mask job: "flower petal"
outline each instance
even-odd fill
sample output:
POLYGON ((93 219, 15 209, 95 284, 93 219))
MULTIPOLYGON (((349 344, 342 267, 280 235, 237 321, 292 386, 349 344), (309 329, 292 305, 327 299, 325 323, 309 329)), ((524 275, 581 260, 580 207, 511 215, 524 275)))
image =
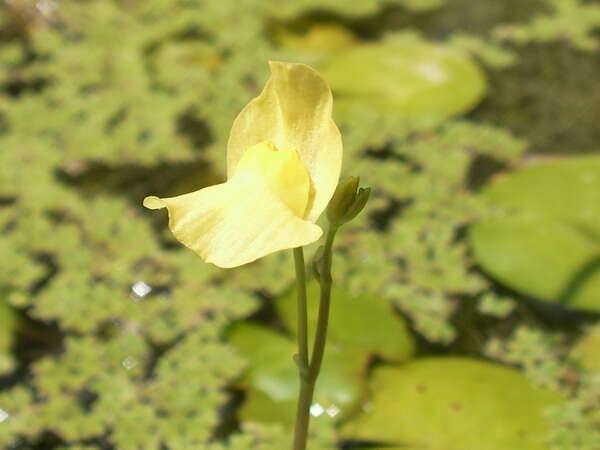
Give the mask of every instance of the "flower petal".
POLYGON ((276 62, 270 62, 271 76, 261 94, 246 105, 234 122, 229 139, 227 156, 228 178, 232 177, 243 154, 251 147, 261 142, 268 141, 280 148, 296 149, 310 175, 312 184, 305 219, 315 221, 327 205, 336 187, 340 174, 342 155, 342 142, 340 134, 331 117, 332 107, 332 96, 329 87, 320 75, 310 67, 303 64, 276 62))
POLYGON ((308 204, 310 188, 310 177, 302 163, 297 152, 291 149, 279 149, 269 142, 265 142, 255 145, 246 151, 238 164, 235 176, 236 182, 241 182, 242 177, 247 178, 258 178, 268 185, 281 201, 287 205, 299 218, 303 218, 308 204))
POLYGON ((240 161, 235 175, 227 182, 175 197, 162 199, 152 196, 144 199, 144 206, 151 209, 167 208, 169 213, 169 227, 177 239, 200 255, 204 260, 224 268, 236 267, 250 262, 275 251, 302 246, 316 241, 323 233, 319 226, 300 218, 306 208, 309 194, 309 177, 296 152, 292 150, 278 150, 274 146, 265 143, 252 147, 240 161))

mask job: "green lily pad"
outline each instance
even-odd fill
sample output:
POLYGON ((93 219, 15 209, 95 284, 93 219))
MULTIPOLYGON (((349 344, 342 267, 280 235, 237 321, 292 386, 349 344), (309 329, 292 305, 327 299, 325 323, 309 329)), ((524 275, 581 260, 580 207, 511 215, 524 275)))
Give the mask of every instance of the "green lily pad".
POLYGON ((400 367, 379 368, 374 374, 371 386, 373 397, 366 411, 345 425, 343 432, 345 438, 390 443, 398 449, 409 450, 425 449, 430 450, 505 450, 509 449, 540 450, 549 448, 546 441, 548 431, 543 416, 543 409, 562 402, 558 394, 532 386, 525 376, 514 369, 494 364, 463 358, 428 358, 408 363, 400 367))
POLYGON ((575 308, 600 312, 600 157, 579 157, 541 163, 525 168, 495 182, 482 193, 483 198, 500 211, 498 215, 470 227, 470 240, 475 257, 486 272, 507 286, 538 299, 567 304, 575 308))
MULTIPOLYGON (((341 288, 333 287, 328 335, 323 365, 317 384, 314 400, 315 409, 312 414, 315 420, 335 420, 345 417, 354 410, 363 391, 364 370, 372 354, 377 354, 392 361, 404 361, 413 357, 415 344, 403 319, 395 314, 388 302, 369 296, 351 296, 341 288)), ((247 389, 245 401, 239 413, 242 420, 293 425, 299 386, 298 370, 292 356, 297 353, 296 332, 296 293, 294 288, 288 294, 276 300, 275 305, 279 314, 292 336, 287 336, 258 325, 246 323, 237 324, 228 333, 228 341, 249 361, 249 368, 240 384, 247 389)), ((311 347, 315 329, 318 309, 319 285, 312 281, 308 286, 309 343, 311 347)))
POLYGON ((430 43, 411 35, 400 35, 380 43, 355 46, 338 52, 320 68, 325 78, 329 82, 336 97, 336 109, 343 109, 346 103, 360 103, 368 107, 374 107, 386 113, 404 116, 413 119, 439 119, 463 113, 469 110, 480 101, 485 92, 486 82, 483 73, 467 54, 455 48, 430 43))
MULTIPOLYGON (((298 351, 294 340, 282 334, 258 325, 247 323, 239 323, 230 330, 227 336, 229 343, 242 355, 248 359, 249 367, 240 383, 242 387, 248 388, 246 400, 240 411, 240 417, 244 420, 271 423, 280 423, 291 426, 294 420, 296 403, 299 387, 299 373, 293 357, 298 351)), ((367 361, 367 355, 352 349, 343 349, 328 342, 321 372, 318 380, 313 403, 316 407, 314 416, 340 418, 352 410, 362 391, 362 373, 367 361)))
MULTIPOLYGON (((355 349, 370 354, 376 354, 391 361, 405 361, 413 357, 415 350, 414 341, 403 318, 394 312, 391 304, 385 300, 367 295, 353 296, 342 288, 334 285, 332 291, 330 317, 328 331, 328 341, 344 347, 355 349)), ((296 292, 293 288, 287 295, 275 301, 275 306, 286 327, 295 335, 297 329, 296 292)), ((313 338, 318 315, 319 295, 319 285, 315 282, 309 282, 307 290, 307 297, 309 337, 313 338)))

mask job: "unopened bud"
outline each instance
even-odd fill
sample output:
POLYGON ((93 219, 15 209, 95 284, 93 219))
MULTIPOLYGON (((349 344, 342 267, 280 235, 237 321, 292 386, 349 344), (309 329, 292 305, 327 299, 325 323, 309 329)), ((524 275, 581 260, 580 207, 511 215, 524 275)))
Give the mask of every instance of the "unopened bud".
POLYGON ((358 188, 360 177, 349 177, 339 183, 329 204, 327 210, 327 215, 331 224, 335 226, 340 226, 355 218, 365 206, 370 194, 370 188, 358 188))

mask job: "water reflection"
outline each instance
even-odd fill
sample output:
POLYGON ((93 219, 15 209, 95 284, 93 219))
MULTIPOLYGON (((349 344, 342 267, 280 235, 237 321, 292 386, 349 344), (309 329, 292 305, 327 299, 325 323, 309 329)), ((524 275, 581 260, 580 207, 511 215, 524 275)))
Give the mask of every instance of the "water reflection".
POLYGON ((324 413, 328 416, 332 418, 337 416, 341 411, 337 405, 333 404, 326 408, 318 403, 314 403, 310 409, 310 414, 314 417, 321 417, 324 413))
POLYGON ((143 281, 138 281, 132 285, 131 289, 131 293, 135 300, 140 300, 142 299, 150 293, 152 292, 152 287, 143 281))
POLYGON ((129 356, 123 360, 122 363, 123 367, 128 370, 130 370, 137 366, 138 363, 136 359, 130 356, 129 356))
POLYGON ((310 414, 314 417, 318 417, 322 415, 325 411, 325 409, 318 403, 314 403, 310 408, 310 414))
POLYGON ((327 408, 326 412, 328 416, 333 418, 334 417, 338 415, 341 411, 334 403, 327 408))

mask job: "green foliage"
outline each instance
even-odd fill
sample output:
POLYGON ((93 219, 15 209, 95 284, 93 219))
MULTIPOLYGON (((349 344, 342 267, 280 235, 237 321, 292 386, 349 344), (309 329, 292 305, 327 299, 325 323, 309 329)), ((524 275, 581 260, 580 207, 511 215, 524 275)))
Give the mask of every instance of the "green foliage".
POLYGON ((515 64, 517 60, 517 55, 506 47, 492 42, 487 41, 474 35, 462 33, 454 33, 450 38, 450 42, 453 47, 460 48, 467 52, 472 54, 477 57, 486 65, 493 68, 504 68, 515 64))
MULTIPOLYGON (((527 144, 499 126, 509 123, 524 136, 554 136, 528 119, 494 119, 495 127, 467 119, 441 119, 468 112, 484 95, 484 76, 467 52, 490 68, 485 77, 494 81, 482 108, 497 99, 498 69, 529 71, 518 48, 513 52, 473 30, 463 6, 439 0, 331 1, 189 1, 185 0, 32 2, 16 0, 0 8, 0 302, 0 331, 2 371, 0 441, 1 448, 42 448, 97 449, 104 448, 135 449, 281 450, 289 445, 289 414, 295 395, 296 371, 293 365, 294 301, 289 291, 293 274, 291 256, 283 252, 237 270, 222 271, 203 264, 166 232, 166 217, 153 217, 140 207, 146 194, 176 195, 223 180, 224 150, 233 117, 267 80, 267 59, 297 60, 336 70, 330 81, 356 66, 356 53, 366 52, 376 69, 402 53, 408 68, 433 61, 453 73, 452 83, 426 83, 400 72, 368 73, 369 91, 378 93, 378 105, 370 107, 360 89, 345 96, 341 84, 336 90, 336 117, 345 137, 345 170, 374 188, 367 210, 340 234, 334 258, 334 279, 344 292, 336 294, 319 404, 339 407, 338 419, 357 406, 364 408, 363 388, 368 382, 378 403, 377 383, 388 373, 401 396, 403 368, 376 369, 374 383, 369 383, 371 355, 396 362, 410 359, 415 351, 413 332, 436 344, 449 345, 464 333, 452 316, 463 311, 465 300, 479 299, 480 314, 503 329, 481 352, 521 368, 534 381, 561 391, 569 400, 546 411, 554 450, 590 450, 598 447, 598 386, 583 338, 571 355, 568 344, 573 336, 545 334, 537 321, 511 334, 516 316, 528 310, 517 298, 505 299, 475 267, 462 231, 475 221, 493 216, 488 202, 472 193, 496 170, 515 166, 527 144), (224 341, 226 330, 271 300, 287 334, 248 324, 235 325, 240 343, 224 341), (314 21, 304 34, 290 38, 275 25, 314 21), (401 86, 410 102, 389 106, 387 96, 401 86), (284 397, 274 401, 272 387, 284 379, 284 397), (392 311, 392 306, 410 319, 410 330, 392 311), (577 388, 566 388, 565 372, 575 377, 577 388), (419 26, 419 34, 407 33, 406 24, 419 26), (374 82, 386 75, 386 89, 374 82), (239 388, 247 396, 237 405, 239 388)), ((595 12, 593 5, 577 4, 568 40, 589 45, 595 12)), ((314 421, 311 449, 331 448, 340 438, 327 411, 314 421)), ((465 372, 512 378, 528 396, 530 389, 514 371, 467 362, 465 372)), ((579 121, 570 116, 560 123, 552 116, 552 130, 579 121)), ((415 361, 402 366, 418 372, 428 361, 415 361)), ((532 91, 537 80, 521 79, 516 84, 532 91)), ((499 390, 490 380, 480 388, 485 395, 499 390)), ((493 6, 492 1, 471 6, 479 11, 493 6)), ((559 93, 545 84, 537 94, 559 93)), ((434 384, 461 380, 436 376, 434 384)), ((586 109, 575 103, 560 113, 586 109)), ((356 420, 372 422, 371 412, 356 420)), ((594 99, 591 89, 580 96, 594 99)), ((571 104, 556 96, 557 105, 571 104)), ((571 14, 563 7, 557 17, 571 14)))
MULTIPOLYGON (((210 431, 218 422, 217 408, 226 400, 221 387, 239 371, 240 361, 225 347, 214 342, 214 328, 205 327, 186 335, 184 339, 166 351, 156 365, 152 364, 153 351, 140 334, 130 331, 123 331, 106 343, 91 337, 67 339, 64 355, 40 361, 34 368, 38 395, 44 401, 31 404, 23 411, 9 408, 14 395, 8 397, 8 409, 17 420, 8 420, 3 432, 6 443, 9 436, 17 434, 31 437, 43 430, 50 430, 69 443, 101 436, 107 428, 112 430, 109 441, 118 448, 160 448, 162 442, 173 448, 188 448, 201 445, 210 438, 210 431), (25 428, 21 420, 31 414, 25 428), (195 380, 191 384, 183 380, 195 380), (176 420, 185 416, 188 420, 176 420)), ((27 404, 16 404, 23 409, 27 404)))
MULTIPOLYGON (((229 439, 227 443, 212 443, 207 446, 207 450, 278 450, 287 448, 290 444, 290 435, 289 430, 285 430, 279 426, 254 423, 245 423, 241 433, 236 433, 229 439)), ((322 426, 323 424, 317 421, 311 429, 311 435, 309 439, 310 449, 321 450, 331 449, 334 438, 331 429, 322 426)))
POLYGON ((469 110, 480 100, 485 90, 485 79, 476 65, 460 52, 451 48, 430 44, 410 34, 389 37, 382 43, 354 46, 346 50, 341 50, 323 64, 323 75, 329 82, 337 98, 338 109, 348 108, 347 102, 360 103, 362 108, 375 107, 389 114, 415 118, 439 119, 469 110))
POLYGON ((501 340, 493 339, 488 342, 486 351, 489 356, 513 364, 517 364, 523 367, 530 378, 534 380, 537 385, 558 389, 560 385, 560 372, 565 367, 561 362, 563 350, 561 336, 548 334, 534 328, 523 325, 517 328, 509 340, 501 340))
POLYGON ((592 372, 600 373, 600 354, 598 351, 600 344, 600 326, 597 325, 591 328, 576 344, 572 349, 571 356, 574 360, 584 368, 592 372))
POLYGON ((537 329, 521 326, 505 341, 494 339, 489 342, 487 351, 489 356, 523 367, 527 376, 536 384, 561 392, 567 401, 548 408, 543 412, 550 427, 549 442, 551 450, 565 450, 594 449, 600 442, 600 398, 598 394, 600 390, 598 371, 595 367, 595 354, 589 353, 588 343, 594 341, 594 332, 581 339, 570 353, 565 343, 564 335, 550 334, 537 329))
POLYGON ((598 346, 600 339, 600 328, 597 324, 589 330, 574 346, 569 355, 578 366, 584 369, 579 375, 578 384, 570 402, 564 408, 555 408, 549 411, 549 417, 555 428, 553 439, 555 449, 560 450, 566 449, 593 448, 600 445, 600 362, 598 351, 598 346))
POLYGON ((19 319, 14 309, 0 298, 0 374, 7 373, 11 371, 14 367, 14 363, 12 353, 16 335, 19 319))
MULTIPOLYGON (((375 296, 364 295, 356 296, 350 294, 339 286, 333 286, 330 305, 331 315, 328 328, 328 342, 350 349, 355 350, 370 356, 375 355, 390 361, 403 361, 411 358, 415 350, 415 345, 405 322, 399 315, 395 314, 389 303, 375 296)), ((281 318, 286 329, 295 335, 297 328, 296 292, 293 288, 288 294, 276 300, 275 307, 281 318)), ((313 337, 316 327, 318 309, 319 287, 316 282, 310 282, 307 289, 308 301, 307 299, 309 339, 313 337)))
POLYGON ((537 15, 528 24, 520 25, 504 25, 497 27, 494 31, 495 37, 502 40, 508 40, 520 44, 525 44, 529 42, 548 42, 558 40, 565 40, 578 49, 584 51, 592 52, 598 49, 599 43, 594 34, 600 26, 600 6, 580 0, 545 0, 551 12, 537 15))
MULTIPOLYGON (((299 387, 298 370, 292 358, 297 352, 296 341, 260 326, 248 324, 241 324, 234 328, 229 336, 229 341, 248 361, 250 367, 241 384, 248 390, 246 400, 240 412, 241 417, 245 420, 286 425, 290 430, 293 425, 295 416, 295 406, 299 387)), ((349 414, 361 394, 362 380, 361 373, 367 364, 366 355, 351 348, 345 349, 334 344, 328 348, 314 401, 324 409, 318 415, 322 420, 336 417, 341 413, 349 414)))
MULTIPOLYGON (((360 155, 349 162, 348 173, 361 173, 364 183, 375 187, 374 198, 367 205, 367 214, 361 214, 357 223, 352 223, 341 237, 340 248, 348 257, 335 263, 342 276, 342 282, 354 292, 368 292, 393 301, 415 321, 415 327, 430 339, 445 342, 453 340, 454 330, 448 321, 456 306, 456 295, 474 295, 485 288, 485 280, 470 271, 465 242, 455 239, 456 231, 486 211, 485 205, 472 196, 467 186, 469 173, 478 158, 490 158, 507 164, 515 160, 526 147, 523 142, 498 129, 458 121, 448 123, 435 129, 400 137, 379 153, 360 155), (371 229, 365 231, 369 214, 379 220, 378 225, 387 237, 381 240, 381 232, 371 229)), ((369 124, 383 132, 381 125, 369 124)))
POLYGON ((483 448, 491 450, 504 450, 509 448, 546 449, 547 427, 542 417, 542 409, 561 403, 560 396, 549 391, 533 388, 524 376, 515 370, 488 363, 461 358, 429 358, 415 361, 397 368, 380 368, 375 373, 371 383, 372 398, 369 410, 344 426, 344 434, 352 438, 381 441, 395 445, 390 448, 424 449, 441 450, 472 448, 483 448))
POLYGON ((479 300, 479 311, 483 314, 504 318, 505 318, 515 309, 515 303, 512 299, 504 297, 500 297, 491 292, 486 292, 479 300))
POLYGON ((600 421, 597 413, 599 406, 597 400, 600 389, 596 376, 586 380, 580 393, 574 399, 565 406, 548 409, 547 417, 551 427, 550 437, 552 444, 552 450, 568 450, 593 449, 600 446, 600 433, 599 429, 600 421))
POLYGON ((513 288, 540 299, 563 303, 573 307, 596 311, 600 309, 597 293, 600 288, 600 274, 598 270, 600 250, 600 208, 600 159, 596 157, 582 157, 559 161, 553 161, 533 165, 500 180, 487 188, 482 196, 499 210, 498 214, 471 227, 470 234, 475 256, 485 269, 497 279, 513 288))
MULTIPOLYGON (((355 410, 363 391, 364 378, 370 358, 375 355, 391 361, 404 361, 413 357, 414 343, 403 320, 392 313, 389 303, 367 296, 353 297, 339 287, 334 287, 331 302, 331 318, 329 326, 327 349, 314 400, 314 405, 319 405, 315 414, 318 420, 338 419, 346 417, 355 410)), ((289 294, 276 300, 275 304, 284 325, 291 335, 287 336, 261 326, 243 323, 235 325, 228 335, 228 341, 248 360, 249 368, 240 384, 246 389, 247 399, 240 412, 243 419, 269 423, 280 423, 291 427, 295 414, 295 403, 299 388, 298 371, 292 356, 297 353, 296 334, 297 320, 295 294, 293 290, 289 294)), ((309 346, 315 331, 318 304, 318 285, 313 282, 308 288, 309 346)))

